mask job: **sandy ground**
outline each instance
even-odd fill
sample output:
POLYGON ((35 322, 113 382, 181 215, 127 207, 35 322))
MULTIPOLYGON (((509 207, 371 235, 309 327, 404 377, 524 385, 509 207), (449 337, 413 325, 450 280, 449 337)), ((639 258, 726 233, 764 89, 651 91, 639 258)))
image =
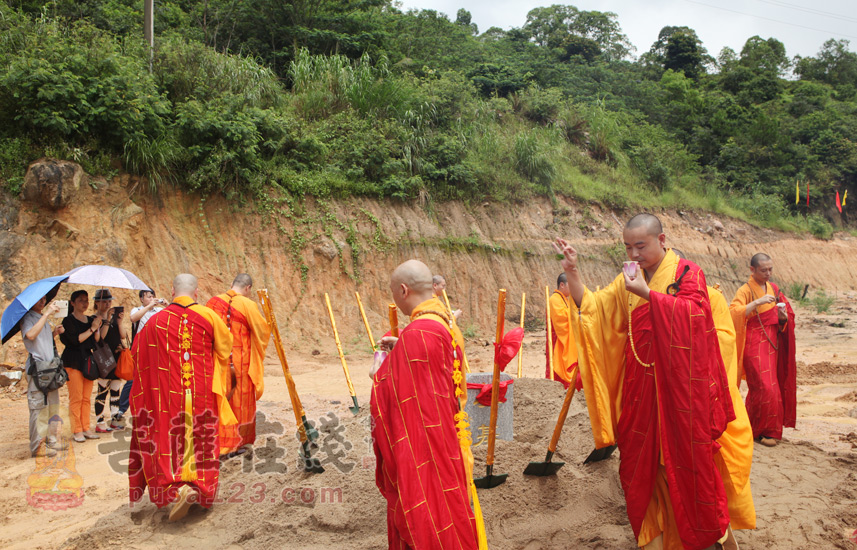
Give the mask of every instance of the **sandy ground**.
MULTIPOLYGON (((294 421, 280 368, 271 347, 266 365, 266 392, 259 404, 259 433, 254 456, 226 461, 221 472, 220 502, 209 511, 195 510, 184 520, 173 525, 147 498, 130 508, 122 453, 127 451, 129 431, 71 447, 76 461, 65 465, 82 476, 85 496, 81 506, 50 512, 27 505, 26 492, 36 463, 27 453, 27 405, 18 388, 0 391, 0 414, 5 420, 0 428, 0 548, 201 548, 270 548, 276 546, 312 549, 346 546, 353 548, 382 548, 386 547, 385 504, 374 485, 374 464, 368 437, 369 353, 362 353, 356 336, 348 362, 362 410, 356 417, 346 410, 350 400, 332 340, 311 353, 289 352, 289 360, 308 417, 318 420, 322 432, 320 454, 328 471, 317 476, 297 470, 294 421)), ((816 314, 808 308, 798 308, 798 428, 786 430, 783 443, 774 449, 756 446, 751 480, 758 517, 757 530, 736 533, 743 548, 857 548, 848 538, 857 528, 857 314, 853 295, 842 295, 828 314, 816 314)), ((495 472, 510 474, 506 484, 480 493, 491 549, 589 548, 634 549, 618 477, 618 457, 584 467, 581 463, 593 446, 583 400, 576 395, 555 459, 567 463, 554 478, 528 478, 521 474, 529 460, 542 460, 564 394, 558 384, 539 378, 544 374, 543 334, 531 334, 525 339, 524 378, 515 382, 515 440, 498 442, 495 472)), ((471 368, 487 372, 491 359, 486 341, 468 341, 471 368)), ((485 446, 476 449, 476 474, 483 475, 485 446)), ((514 373, 518 365, 515 359, 508 369, 514 373)))

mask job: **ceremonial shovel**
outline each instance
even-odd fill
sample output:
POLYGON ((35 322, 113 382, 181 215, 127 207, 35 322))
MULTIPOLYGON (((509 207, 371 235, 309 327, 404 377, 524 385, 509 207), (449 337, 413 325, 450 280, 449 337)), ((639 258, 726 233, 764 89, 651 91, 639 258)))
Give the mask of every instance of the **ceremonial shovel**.
POLYGON ((541 476, 546 476, 555 475, 565 462, 552 462, 552 456, 553 456, 566 419, 575 390, 575 386, 574 381, 577 374, 577 367, 572 372, 571 378, 572 382, 569 386, 552 436, 544 462, 530 462, 524 471, 524 475, 541 476))
POLYGON ((325 292, 325 300, 338 352, 339 357, 343 368, 347 384, 353 404, 353 407, 349 407, 349 409, 354 415, 358 414, 360 410, 355 391, 352 383, 342 347, 336 326, 330 300, 328 294, 325 292))
MULTIPOLYGON (((477 488, 489 489, 501 485, 506 481, 508 474, 493 474, 494 456, 498 410, 499 388, 501 367, 497 360, 495 351, 494 369, 493 376, 488 445, 486 463, 486 476, 474 479, 474 483, 477 488)), ((499 293, 497 311, 497 328, 495 341, 498 346, 503 342, 506 289, 501 289, 499 293)))
POLYGON ((271 331, 277 353, 282 367, 294 414, 301 444, 300 456, 303 461, 305 471, 316 473, 323 473, 324 469, 319 462, 311 457, 312 452, 318 447, 314 442, 318 437, 318 432, 309 423, 297 392, 296 387, 287 362, 277 324, 268 294, 267 289, 258 289, 257 293, 271 331))

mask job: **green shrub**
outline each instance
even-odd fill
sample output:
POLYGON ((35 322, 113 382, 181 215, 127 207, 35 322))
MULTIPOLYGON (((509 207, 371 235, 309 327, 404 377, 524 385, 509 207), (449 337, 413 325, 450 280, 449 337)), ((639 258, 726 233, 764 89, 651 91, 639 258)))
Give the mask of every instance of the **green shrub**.
POLYGON ((20 193, 24 175, 27 167, 30 151, 26 140, 19 138, 0 138, 0 180, 8 192, 14 195, 20 193))
POLYGON ((541 184, 550 192, 552 182, 556 174, 556 169, 540 141, 535 129, 528 132, 521 132, 516 136, 514 147, 515 167, 521 175, 525 176, 533 182, 541 184))
POLYGON ((835 301, 834 296, 827 294, 823 289, 819 289, 815 294, 810 301, 815 308, 817 313, 824 313, 828 311, 835 301))
POLYGON ((834 228, 826 219, 819 215, 815 214, 810 214, 807 218, 809 229, 812 235, 820 239, 828 240, 833 237, 834 228))
POLYGON ((804 297, 804 290, 807 286, 804 282, 798 281, 794 281, 785 286, 785 293, 791 300, 799 302, 805 304, 808 300, 808 298, 804 297))

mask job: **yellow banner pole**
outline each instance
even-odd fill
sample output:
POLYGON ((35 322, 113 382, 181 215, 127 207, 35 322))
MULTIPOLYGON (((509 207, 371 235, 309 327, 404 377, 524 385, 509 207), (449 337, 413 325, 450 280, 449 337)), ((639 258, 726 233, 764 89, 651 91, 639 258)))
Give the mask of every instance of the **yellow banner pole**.
POLYGON ((334 336, 337 349, 348 387, 354 406, 349 408, 355 416, 359 411, 359 407, 355 391, 352 383, 337 329, 328 293, 325 293, 325 300, 334 336))
POLYGON ((375 341, 371 332, 370 326, 367 319, 362 303, 359 292, 355 291, 355 294, 362 320, 364 324, 367 335, 369 339, 370 345, 373 351, 376 351, 375 341))
POLYGON ((549 287, 545 285, 546 314, 547 346, 548 354, 549 372, 550 380, 555 380, 553 365, 553 354, 552 329, 550 315, 550 298, 549 287))
MULTIPOLYGON (((523 339, 522 339, 518 355, 518 378, 523 378, 523 339)), ((520 326, 523 330, 524 327, 526 295, 527 294, 523 293, 522 294, 520 326)))
POLYGON ((318 432, 308 422, 301 402, 286 358, 277 322, 267 289, 258 289, 257 293, 262 309, 265 315, 283 372, 293 411, 303 452, 302 457, 305 462, 305 469, 319 474, 325 470, 316 461, 312 461, 310 457, 310 443, 318 438, 318 432))
MULTIPOLYGON (((441 291, 442 293, 444 301, 451 318, 452 323, 454 327, 458 328, 456 320, 452 310, 448 296, 445 289, 441 291)), ((470 373, 469 363, 467 359, 466 353, 464 351, 464 342, 461 343, 462 353, 462 357, 464 368, 466 373, 470 373)))

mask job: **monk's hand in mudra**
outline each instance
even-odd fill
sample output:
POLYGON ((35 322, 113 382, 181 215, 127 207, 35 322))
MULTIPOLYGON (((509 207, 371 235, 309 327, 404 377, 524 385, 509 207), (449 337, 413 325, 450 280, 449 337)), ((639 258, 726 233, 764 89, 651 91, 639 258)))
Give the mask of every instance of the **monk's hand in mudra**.
POLYGON ((629 277, 628 274, 623 271, 623 276, 625 280, 626 290, 646 300, 649 300, 650 290, 645 280, 643 273, 639 267, 638 264, 636 273, 633 277, 629 277))
POLYGON ((566 271, 573 271, 577 269, 578 253, 568 242, 558 237, 552 245, 557 255, 557 259, 560 260, 562 268, 566 271))

